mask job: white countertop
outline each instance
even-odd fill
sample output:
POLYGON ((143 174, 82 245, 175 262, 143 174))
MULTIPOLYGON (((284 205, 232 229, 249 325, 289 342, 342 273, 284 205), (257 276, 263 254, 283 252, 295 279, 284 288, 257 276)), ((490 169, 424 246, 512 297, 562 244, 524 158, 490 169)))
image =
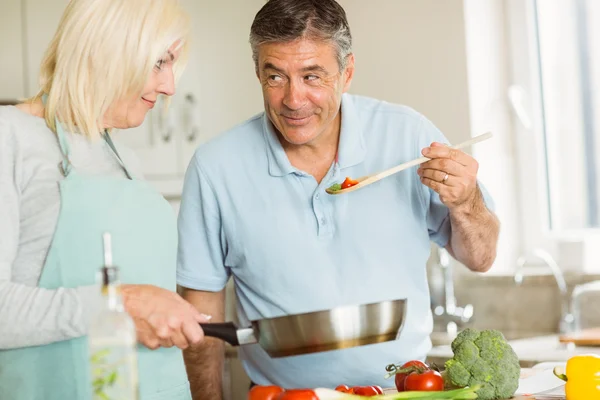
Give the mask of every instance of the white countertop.
MULTIPOLYGON (((600 355, 600 347, 577 347, 570 345, 560 343, 557 335, 550 335, 546 336, 542 336, 508 341, 513 348, 522 364, 522 367, 529 367, 542 362, 564 362, 574 355, 583 354, 596 354, 600 355)), ((450 345, 434 346, 428 354, 428 357, 432 359, 450 359, 453 355, 450 345)))

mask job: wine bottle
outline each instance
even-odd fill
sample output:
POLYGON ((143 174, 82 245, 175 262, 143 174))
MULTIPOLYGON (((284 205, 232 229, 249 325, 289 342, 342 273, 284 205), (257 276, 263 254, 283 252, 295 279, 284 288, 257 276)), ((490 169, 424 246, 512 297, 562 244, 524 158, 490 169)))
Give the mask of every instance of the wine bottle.
POLYGON ((94 400, 137 400, 139 396, 139 390, 137 360, 137 343, 135 326, 131 317, 125 312, 120 292, 119 268, 113 265, 112 258, 111 235, 107 233, 103 234, 104 249, 104 265, 99 271, 97 279, 100 286, 100 292, 102 308, 96 315, 91 324, 88 336, 92 390, 94 400))

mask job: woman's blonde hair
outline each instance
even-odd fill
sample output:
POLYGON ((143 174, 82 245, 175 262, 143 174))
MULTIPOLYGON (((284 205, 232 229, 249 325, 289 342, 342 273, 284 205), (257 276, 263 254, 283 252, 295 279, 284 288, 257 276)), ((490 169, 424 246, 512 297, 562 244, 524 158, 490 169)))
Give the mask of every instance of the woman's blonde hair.
POLYGON ((56 132, 55 117, 72 132, 78 131, 90 137, 98 134, 101 129, 105 113, 114 102, 132 96, 140 95, 157 61, 165 57, 167 50, 177 43, 181 54, 173 66, 176 82, 180 76, 187 60, 189 19, 176 0, 71 0, 67 6, 54 37, 51 42, 42 61, 40 75, 40 91, 33 99, 46 95, 45 118, 47 125, 56 132))

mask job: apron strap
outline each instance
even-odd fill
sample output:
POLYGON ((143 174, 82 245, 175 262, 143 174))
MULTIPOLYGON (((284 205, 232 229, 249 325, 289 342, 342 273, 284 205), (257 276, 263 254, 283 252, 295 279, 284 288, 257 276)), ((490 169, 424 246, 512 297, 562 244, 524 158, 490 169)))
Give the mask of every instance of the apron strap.
MULTIPOLYGON (((59 145, 63 158, 61 165, 62 172, 65 177, 69 174, 72 168, 72 165, 69 158, 70 152, 70 148, 63 129, 57 117, 55 119, 56 133, 58 139, 59 145)), ((48 96, 45 92, 42 96, 42 102, 45 106, 48 96)))
POLYGON ((62 170, 65 177, 68 176, 72 169, 72 165, 69 158, 70 152, 70 148, 65 135, 63 128, 58 119, 55 119, 55 122, 58 139, 59 145, 63 156, 62 165, 62 170))
POLYGON ((116 156, 120 164, 125 172, 127 176, 130 180, 133 180, 133 178, 122 159, 121 158, 107 130, 106 132, 106 129, 102 136, 105 140, 116 156))

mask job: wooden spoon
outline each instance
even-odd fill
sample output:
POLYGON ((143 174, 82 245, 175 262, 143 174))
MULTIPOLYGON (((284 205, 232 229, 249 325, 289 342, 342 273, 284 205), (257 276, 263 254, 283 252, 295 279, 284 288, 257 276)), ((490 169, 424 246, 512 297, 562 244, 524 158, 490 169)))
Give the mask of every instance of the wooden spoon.
MULTIPOLYGON (((329 194, 336 195, 348 193, 365 187, 382 179, 398 172, 430 160, 430 158, 422 157, 417 159, 410 161, 380 172, 378 173, 366 176, 356 179, 359 183, 351 187, 339 190, 332 190, 327 187, 326 192, 329 194)), ((450 147, 456 149, 461 149, 490 138, 492 137, 492 132, 488 132, 456 145, 450 147)))

